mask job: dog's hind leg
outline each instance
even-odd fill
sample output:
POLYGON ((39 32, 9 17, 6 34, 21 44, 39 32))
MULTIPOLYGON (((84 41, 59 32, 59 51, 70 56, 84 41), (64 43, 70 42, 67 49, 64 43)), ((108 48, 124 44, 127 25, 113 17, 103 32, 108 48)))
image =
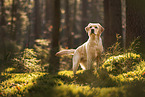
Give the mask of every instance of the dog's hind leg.
POLYGON ((73 73, 76 74, 76 72, 80 63, 80 55, 76 53, 75 55, 74 53, 73 60, 73 73))
POLYGON ((97 57, 97 69, 99 69, 100 57, 97 57))
POLYGON ((83 63, 81 60, 80 65, 83 70, 86 70, 87 68, 87 61, 83 61, 83 63))

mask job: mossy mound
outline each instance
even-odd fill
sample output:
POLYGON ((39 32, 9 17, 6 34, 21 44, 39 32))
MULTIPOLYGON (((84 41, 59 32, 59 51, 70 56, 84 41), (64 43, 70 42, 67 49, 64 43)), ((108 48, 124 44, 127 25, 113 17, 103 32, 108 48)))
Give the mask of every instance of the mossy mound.
POLYGON ((136 68, 136 64, 138 64, 141 60, 141 56, 139 54, 131 53, 127 53, 125 54, 120 55, 116 56, 113 56, 107 59, 102 66, 102 68, 106 69, 108 72, 114 75, 123 74, 121 73, 126 73, 126 72, 134 70, 135 66, 136 68))

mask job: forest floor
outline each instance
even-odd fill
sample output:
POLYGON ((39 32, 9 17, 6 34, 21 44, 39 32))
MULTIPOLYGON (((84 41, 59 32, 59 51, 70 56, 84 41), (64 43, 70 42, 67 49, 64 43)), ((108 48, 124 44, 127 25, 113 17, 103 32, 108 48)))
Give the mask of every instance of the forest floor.
MULTIPOLYGON (((132 77, 131 74, 123 74, 118 76, 114 76, 107 73, 106 71, 100 70, 98 72, 90 71, 85 71, 79 70, 75 76, 74 76, 72 71, 61 71, 54 75, 50 75, 49 73, 36 72, 32 73, 14 73, 15 68, 9 68, 11 67, 7 68, 1 72, 0 79, 0 96, 5 97, 5 96, 12 97, 19 97, 23 96, 28 97, 145 97, 145 77, 140 77, 142 78, 137 77, 132 71, 132 77), (126 78, 123 76, 127 76, 126 78)), ((143 74, 139 76, 145 76, 143 74)))
POLYGON ((126 53, 128 54, 124 54, 116 56, 112 56, 105 60, 99 69, 88 70, 82 71, 84 70, 78 70, 76 75, 73 74, 73 71, 60 71, 56 74, 50 74, 47 72, 41 71, 43 72, 18 72, 18 67, 8 67, 11 65, 5 66, 7 65, 1 65, 0 80, 0 97, 145 97, 145 61, 139 56, 141 55, 130 53, 126 53))

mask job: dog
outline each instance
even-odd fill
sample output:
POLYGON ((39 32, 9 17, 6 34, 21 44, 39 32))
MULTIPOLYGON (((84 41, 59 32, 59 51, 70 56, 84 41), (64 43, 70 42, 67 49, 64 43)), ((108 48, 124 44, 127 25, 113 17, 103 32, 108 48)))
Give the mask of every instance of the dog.
POLYGON ((98 68, 99 66, 99 61, 102 51, 103 53, 103 48, 102 41, 101 36, 100 38, 102 31, 103 33, 104 29, 99 23, 89 23, 87 27, 85 27, 85 31, 86 31, 89 37, 89 39, 83 44, 76 49, 68 49, 60 51, 56 53, 56 56, 69 55, 73 55, 73 72, 75 75, 79 65, 80 64, 82 69, 84 70, 88 70, 92 68, 92 64, 97 61, 98 68))

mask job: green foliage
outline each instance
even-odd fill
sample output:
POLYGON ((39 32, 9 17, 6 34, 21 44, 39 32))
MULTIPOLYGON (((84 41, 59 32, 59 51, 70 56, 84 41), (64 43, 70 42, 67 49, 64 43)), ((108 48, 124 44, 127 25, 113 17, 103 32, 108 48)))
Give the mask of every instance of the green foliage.
POLYGON ((122 50, 122 48, 120 46, 120 42, 119 42, 121 38, 122 37, 118 34, 116 34, 116 38, 117 40, 112 46, 108 48, 105 54, 105 56, 108 56, 117 55, 121 54, 122 50))
POLYGON ((119 84, 121 85, 130 83, 131 81, 131 83, 134 82, 139 81, 144 82, 145 78, 145 62, 143 61, 140 62, 140 63, 135 66, 133 70, 126 73, 123 73, 116 76, 112 75, 112 79, 113 77, 118 83, 119 84))
POLYGON ((0 84, 0 96, 5 97, 13 97, 20 96, 24 96, 24 94, 29 92, 29 89, 33 87, 33 85, 37 84, 36 83, 36 79, 44 75, 44 73, 21 73, 17 74, 13 73, 9 74, 11 73, 2 72, 0 76, 1 79, 3 75, 6 79, 4 81, 3 79, 1 83, 0 84))
MULTIPOLYGON (((4 71, 1 73, 0 78, 5 77, 0 83, 0 96, 11 96, 9 97, 15 96, 34 97, 45 97, 49 95, 51 97, 66 97, 64 96, 71 97, 120 97, 124 97, 133 96, 139 94, 143 97, 145 88, 143 87, 144 83, 144 78, 138 80, 134 80, 126 82, 128 84, 124 84, 125 81, 121 81, 123 79, 127 80, 129 78, 124 77, 124 78, 119 77, 121 76, 113 76, 106 71, 107 70, 100 69, 100 70, 96 72, 90 71, 83 71, 83 70, 76 72, 78 73, 74 76, 72 71, 61 71, 56 75, 51 75, 47 73, 39 73, 41 72, 33 73, 9 73, 10 71, 14 69, 15 68, 9 68, 4 71), (121 82, 122 84, 123 85, 119 86, 121 82)), ((143 67, 143 62, 137 65, 140 67, 136 67, 136 70, 140 70, 138 69, 145 70, 141 67, 143 67)), ((141 72, 138 76, 142 76, 141 72)), ((134 76, 129 76, 132 77, 134 76)))
POLYGON ((126 52, 136 52, 136 51, 138 48, 140 44, 140 40, 139 42, 140 37, 138 37, 133 41, 132 41, 129 47, 126 52))
MULTIPOLYGON (((41 67, 38 65, 41 60, 39 60, 36 58, 44 59, 43 63, 45 64, 49 54, 48 51, 49 42, 46 41, 48 40, 41 40, 41 39, 36 41, 38 45, 35 45, 35 48, 36 52, 32 49, 27 49, 29 48, 24 49, 24 51, 19 54, 18 57, 14 58, 14 67, 5 69, 0 75, 0 96, 17 97, 15 96, 32 97, 47 97, 48 95, 51 97, 135 97, 139 95, 141 95, 141 97, 144 97, 145 93, 144 94, 145 88, 144 89, 145 81, 145 62, 141 60, 140 54, 130 53, 120 54, 123 53, 119 51, 120 47, 118 46, 119 42, 115 45, 114 46, 114 51, 112 48, 113 53, 108 53, 103 60, 103 64, 99 69, 95 70, 78 70, 76 75, 73 75, 73 71, 66 71, 68 70, 58 72, 58 74, 52 75, 47 73, 35 72, 36 71, 42 71, 41 67), (28 72, 30 73, 15 73, 17 72, 28 72)), ((60 60, 62 61, 65 59, 64 57, 60 60)), ((63 63, 63 64, 68 65, 67 63, 63 63)), ((62 67, 64 66, 61 67, 62 69, 66 66, 62 67)))
POLYGON ((40 60, 41 58, 41 64, 43 65, 47 65, 48 63, 49 56, 50 48, 49 47, 50 41, 46 39, 39 39, 35 40, 36 44, 34 46, 36 53, 37 51, 37 56, 40 60))
POLYGON ((138 37, 132 42, 131 43, 129 47, 127 48, 129 49, 126 49, 122 48, 120 44, 121 38, 122 37, 118 34, 116 34, 116 37, 117 41, 111 46, 110 46, 102 56, 103 56, 102 60, 103 60, 102 64, 103 63, 107 60, 108 57, 116 56, 126 53, 136 53, 136 49, 138 48, 139 44, 139 37, 138 37))
POLYGON ((14 63, 14 67, 16 67, 19 73, 20 72, 32 72, 41 71, 44 69, 40 68, 42 67, 37 64, 41 61, 37 59, 37 56, 36 51, 35 53, 33 49, 30 49, 26 48, 23 52, 22 51, 20 55, 17 55, 19 56, 13 59, 14 63))
POLYGON ((140 55, 139 55, 132 53, 128 53, 120 55, 116 56, 113 56, 107 59, 102 66, 103 68, 107 69, 108 72, 114 74, 112 75, 117 75, 118 74, 127 72, 133 70, 136 64, 138 64, 141 60, 141 59, 140 55))

